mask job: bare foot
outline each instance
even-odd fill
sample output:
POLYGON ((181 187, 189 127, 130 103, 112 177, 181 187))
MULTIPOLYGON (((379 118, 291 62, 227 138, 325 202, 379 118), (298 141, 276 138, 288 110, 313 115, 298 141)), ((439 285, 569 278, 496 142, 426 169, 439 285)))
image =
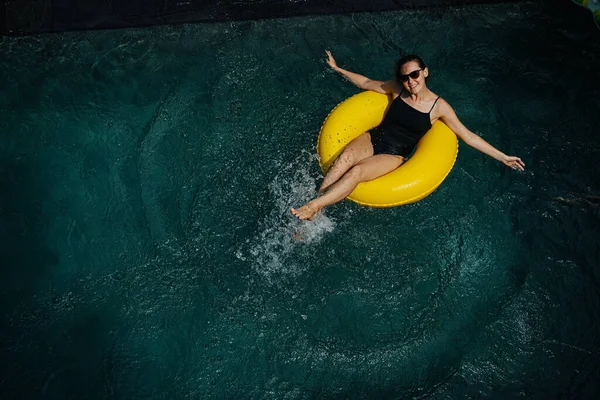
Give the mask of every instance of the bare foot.
POLYGON ((297 209, 291 208, 291 212, 297 217, 302 220, 311 220, 315 213, 319 212, 319 208, 316 207, 309 202, 303 206, 297 209))

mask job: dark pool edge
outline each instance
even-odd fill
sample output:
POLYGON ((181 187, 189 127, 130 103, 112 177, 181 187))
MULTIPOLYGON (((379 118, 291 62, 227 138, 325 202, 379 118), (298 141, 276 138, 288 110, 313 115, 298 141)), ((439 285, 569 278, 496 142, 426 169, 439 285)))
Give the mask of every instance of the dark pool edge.
POLYGON ((168 0, 154 0, 154 7, 144 7, 140 4, 119 5, 112 1, 104 1, 96 0, 74 10, 70 0, 56 0, 46 5, 47 0, 41 2, 32 0, 15 2, 8 0, 4 0, 0 6, 0 36, 27 36, 41 34, 74 31, 117 29, 173 24, 257 20, 275 18, 362 12, 373 12, 436 7, 451 7, 480 4, 531 3, 531 0, 380 0, 376 2, 368 0, 345 1, 337 0, 307 0, 303 2, 292 2, 288 0, 264 0, 260 3, 247 4, 233 1, 224 2, 216 0, 205 0, 169 3, 168 0))

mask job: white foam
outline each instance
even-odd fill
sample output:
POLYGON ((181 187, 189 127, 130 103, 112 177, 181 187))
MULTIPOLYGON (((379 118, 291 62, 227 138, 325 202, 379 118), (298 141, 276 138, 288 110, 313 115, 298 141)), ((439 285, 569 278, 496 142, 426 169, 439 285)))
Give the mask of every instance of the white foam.
POLYGON ((304 152, 292 162, 280 163, 276 167, 279 172, 268 186, 270 199, 274 206, 271 212, 264 217, 259 226, 258 234, 248 240, 236 252, 236 257, 251 264, 252 268, 260 275, 266 278, 269 283, 288 277, 297 276, 307 269, 310 262, 306 262, 307 258, 307 246, 313 245, 323 239, 327 233, 332 232, 336 223, 322 212, 316 215, 312 221, 301 221, 291 214, 290 208, 300 206, 315 196, 317 181, 323 177, 311 176, 310 170, 316 163, 316 156, 308 152, 304 152))

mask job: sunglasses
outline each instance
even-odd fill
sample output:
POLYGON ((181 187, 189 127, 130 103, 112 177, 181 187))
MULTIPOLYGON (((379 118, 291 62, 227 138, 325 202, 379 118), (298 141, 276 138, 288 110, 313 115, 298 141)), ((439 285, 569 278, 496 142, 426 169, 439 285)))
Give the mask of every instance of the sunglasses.
POLYGON ((421 73, 422 69, 418 69, 418 70, 413 71, 408 74, 404 75, 399 75, 398 77, 401 82, 408 82, 410 76, 413 80, 416 80, 420 75, 420 71, 421 73))

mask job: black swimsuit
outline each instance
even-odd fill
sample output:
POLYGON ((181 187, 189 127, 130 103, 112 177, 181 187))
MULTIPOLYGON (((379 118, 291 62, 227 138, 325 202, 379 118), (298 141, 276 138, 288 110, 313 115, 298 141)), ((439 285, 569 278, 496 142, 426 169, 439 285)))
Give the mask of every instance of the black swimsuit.
POLYGON ((439 97, 435 101, 432 107, 428 113, 421 112, 410 106, 401 98, 402 92, 392 102, 389 109, 380 125, 370 130, 371 140, 375 154, 385 154, 398 155, 406 158, 412 151, 418 142, 431 127, 430 114, 439 97))

